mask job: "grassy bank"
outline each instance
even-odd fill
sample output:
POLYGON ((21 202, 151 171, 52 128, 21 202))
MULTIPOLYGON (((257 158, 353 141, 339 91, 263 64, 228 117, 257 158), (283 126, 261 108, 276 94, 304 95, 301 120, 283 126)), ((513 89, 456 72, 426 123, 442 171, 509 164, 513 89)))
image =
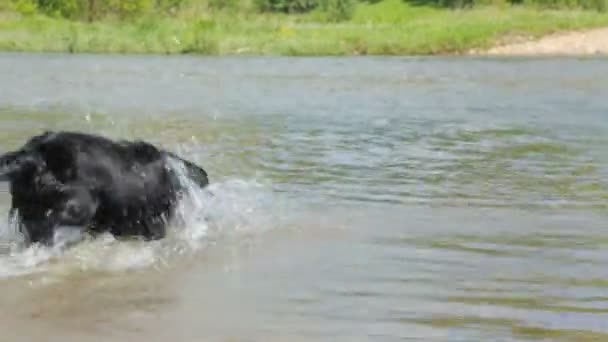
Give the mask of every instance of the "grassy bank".
POLYGON ((162 54, 195 53, 214 55, 248 54, 255 55, 351 55, 362 54, 385 55, 408 55, 458 53, 474 48, 490 47, 500 40, 515 36, 535 37, 558 31, 608 26, 608 14, 592 11, 570 10, 540 10, 524 6, 479 6, 466 10, 453 10, 424 6, 417 6, 401 0, 385 0, 374 4, 358 4, 350 20, 338 23, 329 23, 317 12, 300 15, 269 13, 218 11, 187 11, 171 16, 150 15, 127 21, 105 20, 88 23, 38 15, 22 16, 9 12, 0 13, 0 50, 7 51, 117 53, 158 53, 162 54))

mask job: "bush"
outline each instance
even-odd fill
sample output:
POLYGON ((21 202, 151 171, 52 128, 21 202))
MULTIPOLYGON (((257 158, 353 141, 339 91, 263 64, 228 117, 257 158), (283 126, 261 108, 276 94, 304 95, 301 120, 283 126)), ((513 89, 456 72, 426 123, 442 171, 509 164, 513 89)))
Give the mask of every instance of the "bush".
POLYGON ((64 18, 76 20, 93 20, 108 16, 115 16, 121 18, 131 18, 143 14, 152 10, 162 11, 171 11, 181 6, 183 0, 15 0, 15 7, 19 12, 24 14, 29 12, 38 10, 47 15, 64 17, 64 18))
POLYGON ((351 18, 354 11, 355 4, 353 0, 321 0, 321 8, 323 12, 325 12, 328 21, 338 22, 347 20, 351 18))
POLYGON ((184 1, 182 0, 156 0, 156 9, 157 9, 164 12, 173 12, 180 8, 183 5, 184 1))
POLYGON ((71 19, 76 19, 85 17, 89 12, 89 7, 90 3, 94 3, 94 0, 37 0, 37 7, 43 12, 50 15, 55 16, 60 16, 71 19))
POLYGON ((342 21, 351 18, 355 5, 354 0, 257 0, 256 4, 259 10, 267 12, 300 13, 305 13, 314 10, 319 10, 322 17, 329 21, 342 21))
POLYGON ((590 0, 584 1, 586 0, 581 0, 580 2, 582 7, 588 9, 594 9, 598 11, 605 12, 608 8, 608 4, 606 0, 590 0))
POLYGON ((593 10, 603 12, 608 9, 608 5, 607 0, 510 0, 510 3, 515 4, 524 4, 530 6, 537 7, 543 9, 553 9, 574 8, 578 8, 586 10, 593 10))
POLYGON ((262 11, 269 12, 298 13, 302 13, 311 11, 316 8, 319 4, 319 0, 257 0, 256 3, 257 7, 262 11))
POLYGON ((17 0, 13 5, 14 9, 19 13, 22 15, 27 16, 32 15, 36 13, 38 9, 37 3, 31 0, 17 0))
POLYGON ((236 9, 239 2, 238 0, 209 0, 209 7, 212 9, 217 9, 221 10, 222 9, 236 9))
POLYGON ((109 8, 106 8, 104 12, 109 12, 114 14, 121 18, 128 18, 133 17, 137 15, 142 14, 150 10, 153 6, 152 0, 111 0, 109 3, 109 8))

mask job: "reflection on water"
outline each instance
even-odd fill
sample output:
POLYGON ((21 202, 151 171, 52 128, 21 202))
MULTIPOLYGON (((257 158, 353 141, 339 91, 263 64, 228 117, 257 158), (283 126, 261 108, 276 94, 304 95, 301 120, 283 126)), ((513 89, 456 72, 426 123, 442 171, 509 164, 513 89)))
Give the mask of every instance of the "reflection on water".
MULTIPOLYGON (((173 227, 169 238, 155 243, 120 242, 108 237, 86 242, 66 251, 6 246, 0 259, 0 319, 13 328, 2 336, 14 340, 75 338, 81 340, 124 339, 143 335, 148 340, 394 340, 406 338, 426 340, 559 340, 593 341, 608 339, 608 235, 605 230, 608 124, 604 119, 608 66, 604 60, 488 60, 369 58, 337 59, 54 56, 0 55, 0 130, 0 150, 11 149, 43 129, 71 129, 99 133, 116 138, 142 138, 177 152, 203 166, 210 173, 212 196, 199 192, 181 209, 187 225, 173 227)), ((8 244, 14 236, 5 224, 0 236, 8 244)), ((0 206, 6 212, 10 198, 1 195, 0 206)))

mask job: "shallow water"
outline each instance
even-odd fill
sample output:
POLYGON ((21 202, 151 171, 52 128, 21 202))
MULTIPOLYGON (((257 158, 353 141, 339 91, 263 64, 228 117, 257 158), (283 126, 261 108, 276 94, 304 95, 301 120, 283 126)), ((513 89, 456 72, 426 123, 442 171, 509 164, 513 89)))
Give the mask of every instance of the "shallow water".
MULTIPOLYGON (((90 341, 139 339, 152 341, 251 340, 261 341, 456 340, 608 340, 608 233, 605 228, 608 193, 608 126, 605 90, 608 86, 608 62, 600 59, 511 59, 323 58, 233 58, 80 56, 2 54, 0 60, 0 151, 17 147, 31 135, 46 129, 76 129, 119 138, 145 138, 198 163, 209 172, 214 196, 195 191, 192 201, 183 204, 186 226, 173 226, 169 238, 155 243, 118 242, 107 236, 64 250, 37 248, 19 249, 9 223, 3 223, 0 230, 3 247, 0 262, 0 319, 3 323, 2 340, 90 341)), ((4 184, 0 188, 0 211, 6 213, 10 199, 4 184)))

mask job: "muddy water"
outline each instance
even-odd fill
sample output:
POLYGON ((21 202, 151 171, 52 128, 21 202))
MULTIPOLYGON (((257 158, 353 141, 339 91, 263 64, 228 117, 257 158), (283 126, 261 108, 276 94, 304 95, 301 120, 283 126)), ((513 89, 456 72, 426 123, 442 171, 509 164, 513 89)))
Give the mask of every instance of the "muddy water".
MULTIPOLYGON (((605 91, 608 85, 608 64, 604 60, 524 59, 254 58, 126 57, 0 54, 0 151, 15 148, 31 135, 46 129, 75 129, 120 138, 144 138, 201 164, 210 174, 214 196, 193 189, 192 201, 183 204, 184 226, 173 226, 167 240, 151 243, 115 241, 110 235, 87 241, 71 249, 20 248, 10 223, 2 223, 3 254, 0 258, 0 316, 2 340, 153 341, 239 341, 496 340, 608 340, 608 234, 606 230, 608 121, 605 91)), ((0 189, 0 211, 7 213, 9 197, 4 184, 0 189)))

